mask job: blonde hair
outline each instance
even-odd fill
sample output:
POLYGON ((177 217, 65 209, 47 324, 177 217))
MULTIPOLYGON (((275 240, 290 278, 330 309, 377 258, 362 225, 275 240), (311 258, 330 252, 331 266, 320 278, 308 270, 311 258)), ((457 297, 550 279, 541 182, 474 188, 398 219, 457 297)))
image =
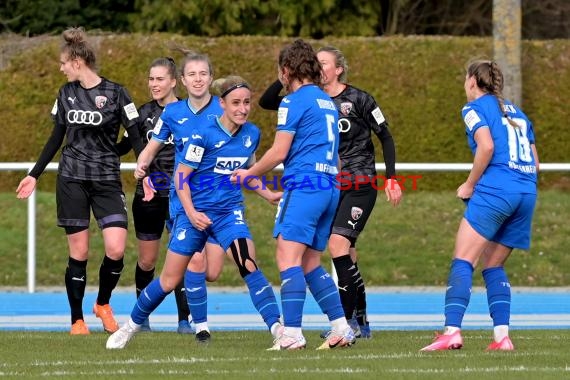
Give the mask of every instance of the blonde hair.
POLYGON ((347 83, 348 68, 348 64, 346 59, 343 53, 338 49, 332 46, 325 46, 318 49, 317 53, 322 52, 327 52, 332 54, 335 58, 335 68, 342 68, 343 72, 338 76, 338 81, 341 83, 347 83))
POLYGON ((223 98, 227 95, 234 90, 238 88, 244 88, 251 89, 250 85, 242 77, 235 75, 231 75, 224 78, 219 78, 212 82, 211 88, 213 93, 223 98))
POLYGON ((184 76, 184 71, 186 66, 189 62, 198 61, 204 62, 207 64, 210 76, 214 77, 214 70, 211 62, 209 57, 205 54, 198 53, 193 50, 180 46, 176 46, 171 49, 173 50, 182 53, 183 57, 180 63, 179 67, 180 73, 179 71, 180 76, 184 76))

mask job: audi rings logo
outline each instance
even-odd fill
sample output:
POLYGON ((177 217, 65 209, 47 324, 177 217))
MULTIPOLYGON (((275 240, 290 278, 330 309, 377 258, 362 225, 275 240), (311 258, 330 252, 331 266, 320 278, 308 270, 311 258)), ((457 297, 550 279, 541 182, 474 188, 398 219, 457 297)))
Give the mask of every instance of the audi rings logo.
POLYGON ((351 130, 351 124, 350 121, 348 119, 342 118, 343 119, 339 119, 338 123, 339 133, 345 133, 351 130))
POLYGON ((71 110, 67 112, 67 122, 74 124, 79 124, 94 125, 96 126, 101 124, 103 120, 103 117, 101 113, 97 111, 72 110, 71 110))

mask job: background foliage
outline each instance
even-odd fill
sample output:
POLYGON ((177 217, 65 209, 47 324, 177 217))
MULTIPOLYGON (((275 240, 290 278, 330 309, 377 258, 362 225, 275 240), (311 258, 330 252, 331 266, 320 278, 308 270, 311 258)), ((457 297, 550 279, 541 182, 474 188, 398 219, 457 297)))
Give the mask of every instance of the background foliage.
MULTIPOLYGON (((378 38, 355 37, 311 40, 315 47, 332 44, 344 51, 349 63, 349 82, 371 93, 379 103, 390 124, 396 143, 399 162, 471 162, 472 158, 466 144, 460 112, 465 100, 463 85, 465 63, 472 57, 492 55, 492 38, 395 36, 378 38)), ((276 57, 280 48, 293 39, 276 37, 226 37, 212 38, 158 33, 149 35, 136 34, 114 35, 102 34, 91 37, 98 50, 100 72, 103 76, 126 85, 138 106, 149 100, 147 89, 147 66, 155 57, 167 55, 181 58, 170 47, 181 45, 209 54, 213 62, 216 77, 239 73, 250 82, 254 90, 254 103, 276 76, 276 57)), ((0 39, 2 55, 0 70, 0 98, 3 104, 2 119, 8 138, 0 139, 0 162, 35 161, 51 132, 52 126, 49 114, 59 87, 65 83, 65 77, 58 71, 59 37, 5 37, 0 39)), ((534 123, 541 162, 569 162, 567 143, 570 139, 566 99, 570 98, 570 43, 567 39, 523 42, 523 108, 534 123)), ((254 106, 250 117, 263 131, 260 153, 264 152, 273 142, 275 114, 254 106)), ((464 174, 438 174, 426 177, 422 184, 425 189, 454 190, 464 174)), ((540 187, 570 188, 568 175, 558 173, 540 175, 540 187)), ((3 173, 0 191, 13 191, 23 173, 3 173)), ((39 185, 42 190, 53 190, 53 177, 45 176, 39 185)), ((377 162, 383 162, 381 149, 377 149, 377 162)), ((133 161, 135 157, 129 156, 124 161, 133 161)), ((124 179, 131 182, 130 173, 124 179)))
MULTIPOLYGON (((271 35, 321 38, 325 36, 370 36, 402 34, 407 35, 463 35, 490 36, 492 32, 492 13, 493 1, 485 0, 460 1, 454 0, 427 1, 423 0, 385 0, 375 1, 353 0, 100 0, 96 2, 84 0, 4 0, 0 5, 0 31, 29 35, 60 32, 67 26, 82 25, 89 29, 99 28, 103 30, 115 32, 168 32, 187 35, 215 36, 228 35, 271 35)), ((570 34, 570 3, 566 0, 521 0, 523 38, 536 39, 568 38, 570 34)))

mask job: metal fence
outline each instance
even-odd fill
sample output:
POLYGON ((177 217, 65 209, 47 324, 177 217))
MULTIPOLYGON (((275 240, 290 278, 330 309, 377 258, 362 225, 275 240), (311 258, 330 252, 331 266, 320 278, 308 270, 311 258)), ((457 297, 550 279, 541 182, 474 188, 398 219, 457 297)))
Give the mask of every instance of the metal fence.
MULTIPOLYGON (((27 214, 27 287, 29 293, 34 293, 36 286, 36 218, 36 196, 35 190, 28 199, 27 214)), ((472 163, 397 163, 395 168, 399 171, 426 172, 451 172, 468 171, 472 168, 472 163)), ((5 162, 0 164, 0 171, 30 171, 36 163, 32 162, 5 162)), ((540 163, 540 172, 570 171, 570 163, 540 163)), ((133 171, 136 167, 136 163, 121 163, 121 171, 133 171)), ((58 163, 49 163, 45 171, 57 171, 58 163)), ((381 172, 385 170, 385 165, 382 163, 376 163, 376 170, 381 172)), ((284 168, 280 165, 275 170, 281 172, 284 168)))

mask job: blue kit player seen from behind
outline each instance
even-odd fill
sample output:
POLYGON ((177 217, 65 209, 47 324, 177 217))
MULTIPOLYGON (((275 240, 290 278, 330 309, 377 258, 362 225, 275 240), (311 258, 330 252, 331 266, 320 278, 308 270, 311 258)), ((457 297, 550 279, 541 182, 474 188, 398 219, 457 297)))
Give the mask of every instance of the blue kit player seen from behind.
POLYGON ((272 350, 292 350, 304 348, 307 344, 302 332, 302 317, 307 285, 321 309, 328 317, 332 327, 330 335, 320 348, 325 349, 352 345, 356 338, 345 317, 337 287, 331 277, 321 265, 320 261, 323 251, 326 247, 339 197, 336 179, 338 171, 338 112, 334 103, 328 95, 319 88, 321 80, 321 66, 311 45, 301 40, 297 40, 280 52, 278 76, 288 94, 282 101, 278 110, 277 132, 272 146, 257 163, 247 170, 238 170, 232 178, 236 181, 252 176, 257 177, 271 170, 280 163, 284 164, 283 182, 285 191, 277 212, 273 236, 277 239, 276 259, 281 278, 281 298, 285 329, 275 341, 272 350))
MULTIPOLYGON (((174 174, 175 193, 171 194, 170 209, 173 220, 172 232, 166 259, 160 278, 153 281, 143 292, 132 311, 130 320, 107 340, 107 349, 123 348, 140 328, 143 322, 182 278, 191 256, 202 250, 211 235, 225 250, 231 250, 241 275, 249 288, 252 301, 274 336, 281 334, 280 314, 276 299, 271 286, 255 262, 255 249, 244 215, 243 195, 240 187, 230 183, 230 176, 235 169, 255 164, 255 152, 259 144, 260 130, 246 120, 250 112, 251 92, 247 83, 240 77, 230 76, 221 85, 220 103, 224 111, 222 116, 204 124, 193 127, 174 174)), ((256 192, 270 202, 276 204, 281 197, 281 193, 264 188, 258 178, 249 183, 256 192)))
POLYGON ((457 189, 457 197, 466 200, 467 207, 457 233, 455 249, 448 279, 445 301, 445 327, 443 335, 438 335, 432 344, 425 347, 421 351, 432 351, 462 348, 463 342, 460 329, 470 299, 473 271, 480 258, 483 266, 482 276, 486 285, 489 310, 494 326, 494 340, 486 349, 509 351, 515 349, 509 337, 511 293, 509 281, 503 266, 514 248, 530 249, 531 225, 537 194, 537 172, 539 164, 532 123, 519 108, 502 97, 503 73, 494 61, 476 60, 468 66, 464 86, 468 103, 461 109, 469 145, 474 155, 473 167, 466 181, 457 189))

